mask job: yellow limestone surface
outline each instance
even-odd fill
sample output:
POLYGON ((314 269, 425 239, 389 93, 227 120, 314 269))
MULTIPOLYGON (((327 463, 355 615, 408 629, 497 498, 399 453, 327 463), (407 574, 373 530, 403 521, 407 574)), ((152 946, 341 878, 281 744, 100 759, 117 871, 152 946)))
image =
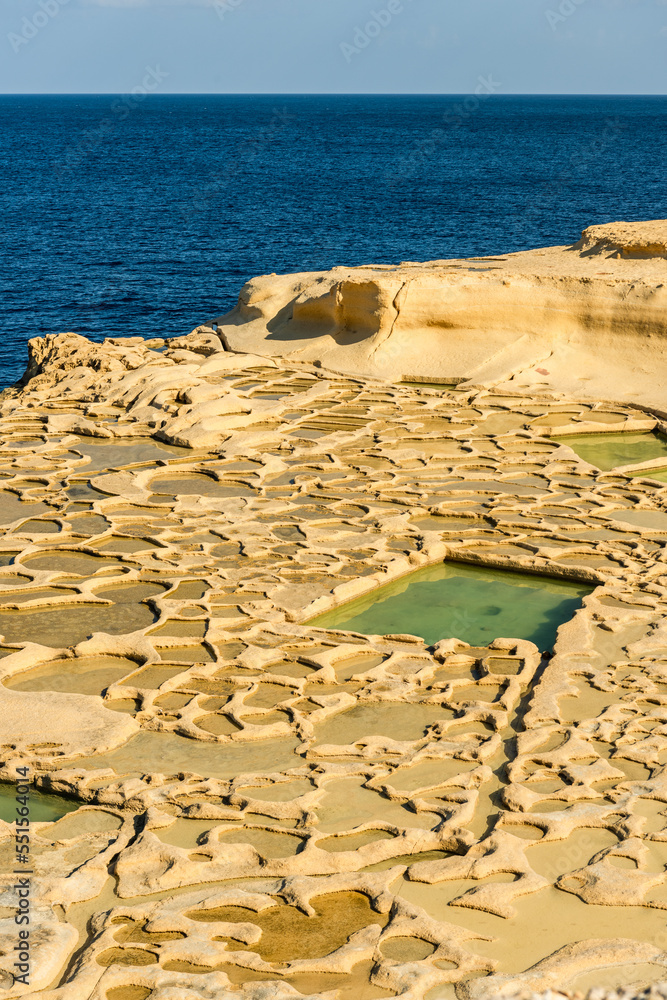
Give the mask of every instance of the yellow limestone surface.
POLYGON ((454 378, 475 386, 499 384, 508 390, 558 390, 575 399, 641 400, 655 407, 667 408, 662 344, 667 331, 667 220, 619 223, 589 227, 575 245, 539 249, 500 256, 334 269, 330 271, 254 278, 246 284, 233 311, 217 320, 219 334, 231 350, 252 351, 264 356, 317 362, 337 371, 398 379, 415 375, 441 381, 454 378))
MULTIPOLYGON (((0 982, 8 999, 30 994, 48 1000, 282 1000, 287 997, 480 1000, 548 989, 572 991, 656 982, 667 978, 667 570, 667 491, 657 458, 603 473, 554 436, 665 429, 646 397, 610 403, 531 386, 401 384, 396 380, 345 374, 291 356, 280 361, 226 351, 210 326, 176 341, 121 339, 95 345, 71 334, 31 342, 30 379, 0 399, 0 661, 1 779, 10 783, 20 766, 31 767, 34 797, 47 792, 81 803, 61 821, 33 824, 33 974, 30 991, 12 979, 15 894, 13 826, 0 822, 0 982), (446 559, 582 581, 594 588, 572 620, 560 627, 551 659, 520 637, 500 636, 488 647, 472 647, 455 635, 429 647, 416 635, 368 636, 304 624, 315 616, 413 570, 446 559)), ((664 267, 662 259, 625 259, 626 245, 601 266, 664 267)))

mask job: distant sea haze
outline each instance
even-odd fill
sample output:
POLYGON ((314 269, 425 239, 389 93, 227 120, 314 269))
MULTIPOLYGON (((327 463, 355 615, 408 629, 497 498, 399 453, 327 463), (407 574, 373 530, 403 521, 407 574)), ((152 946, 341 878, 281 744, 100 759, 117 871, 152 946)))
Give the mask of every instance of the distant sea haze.
POLYGON ((667 97, 530 97, 501 95, 502 84, 483 66, 478 79, 491 82, 467 96, 167 96, 155 93, 138 102, 110 96, 0 97, 0 196, 2 200, 0 384, 9 384, 24 372, 29 337, 70 329, 98 341, 107 336, 175 336, 232 307, 243 283, 256 274, 326 269, 335 266, 489 255, 573 242, 586 224, 667 217, 667 97))

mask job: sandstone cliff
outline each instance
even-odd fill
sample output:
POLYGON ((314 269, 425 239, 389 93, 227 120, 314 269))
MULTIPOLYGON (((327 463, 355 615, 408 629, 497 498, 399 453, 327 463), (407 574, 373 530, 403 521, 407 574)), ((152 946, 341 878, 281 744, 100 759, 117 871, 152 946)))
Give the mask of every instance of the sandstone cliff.
POLYGON ((631 223, 621 222, 587 228, 578 243, 500 256, 334 269, 330 271, 254 278, 243 287, 236 308, 217 320, 219 336, 229 350, 316 362, 337 371, 398 379, 414 377, 448 381, 457 380, 519 388, 552 389, 579 398, 613 398, 667 409, 667 386, 662 355, 667 326, 667 220, 631 223))

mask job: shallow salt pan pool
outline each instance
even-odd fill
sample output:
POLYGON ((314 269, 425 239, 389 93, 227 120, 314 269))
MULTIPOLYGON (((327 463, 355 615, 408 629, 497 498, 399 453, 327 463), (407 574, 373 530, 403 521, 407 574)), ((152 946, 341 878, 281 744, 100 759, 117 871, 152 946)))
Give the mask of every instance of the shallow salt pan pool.
POLYGON ((414 572, 341 607, 314 618, 308 623, 323 628, 338 628, 373 635, 409 633, 423 637, 429 645, 445 638, 458 638, 472 645, 485 646, 497 637, 528 639, 542 650, 551 649, 559 625, 570 619, 591 588, 586 585, 544 577, 454 563, 440 563, 414 572))
POLYGON ((558 436, 552 440, 571 447, 580 458, 604 471, 627 465, 633 465, 659 458, 664 457, 667 465, 667 438, 657 433, 624 433, 587 434, 558 436))
MULTIPOLYGON (((62 797, 41 792, 31 787, 29 795, 30 809, 30 821, 34 823, 43 822, 51 822, 79 808, 82 803, 66 799, 62 797)), ((17 793, 15 784, 3 782, 0 786, 0 818, 8 823, 15 823, 17 806, 16 797, 17 793)))

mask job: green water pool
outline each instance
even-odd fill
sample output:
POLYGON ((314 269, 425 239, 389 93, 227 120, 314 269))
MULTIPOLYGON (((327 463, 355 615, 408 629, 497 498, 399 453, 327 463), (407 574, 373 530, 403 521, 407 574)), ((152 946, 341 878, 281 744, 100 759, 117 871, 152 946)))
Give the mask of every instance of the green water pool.
MULTIPOLYGON (((30 823, 51 822, 79 808, 81 803, 66 799, 59 796, 39 792, 31 786, 29 795, 30 823)), ((2 782, 0 786, 0 818, 8 823, 13 823, 16 818, 16 785, 2 782)))
POLYGON ((474 646, 485 646, 497 637, 528 639, 542 650, 551 649, 559 625, 570 619, 591 587, 544 577, 454 563, 441 563, 416 571, 347 604, 310 620, 309 624, 324 628, 336 628, 372 635, 407 633, 422 636, 429 645, 445 638, 456 637, 474 646))
POLYGON ((640 432, 636 433, 625 432, 617 433, 566 435, 553 438, 553 440, 571 447, 579 457, 605 472, 624 465, 632 465, 655 459, 664 457, 667 465, 667 438, 659 434, 651 432, 640 432))

